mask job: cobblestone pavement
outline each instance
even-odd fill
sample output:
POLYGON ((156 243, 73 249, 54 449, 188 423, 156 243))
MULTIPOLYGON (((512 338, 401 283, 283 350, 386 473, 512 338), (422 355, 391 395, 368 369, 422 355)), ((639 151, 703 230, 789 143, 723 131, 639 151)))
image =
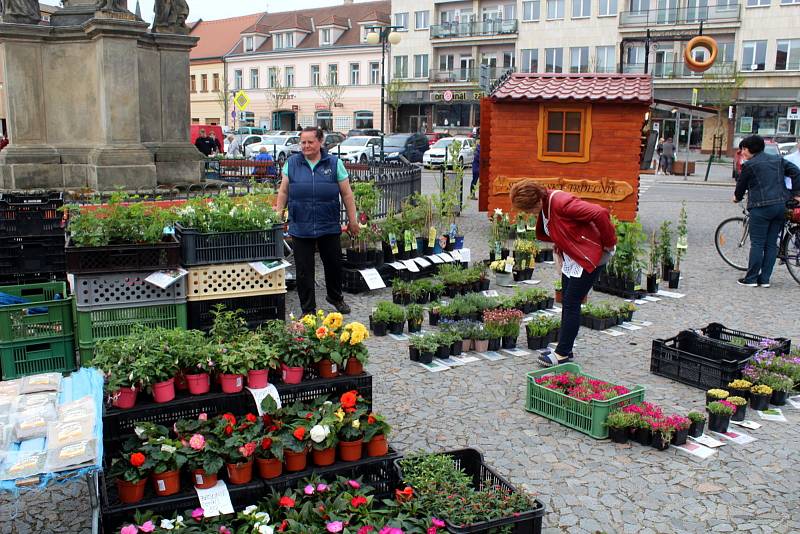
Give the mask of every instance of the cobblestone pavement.
MULTIPOLYGON (((393 445, 403 452, 474 447, 482 451, 487 462, 509 480, 537 495, 547 507, 544 533, 689 533, 722 532, 783 533, 800 532, 800 509, 797 505, 800 486, 800 411, 785 406, 788 423, 765 422, 759 430, 749 431, 758 441, 744 446, 728 444, 706 461, 697 461, 674 450, 662 452, 637 445, 616 445, 607 440, 597 440, 525 411, 526 373, 537 368, 533 356, 511 357, 498 362, 481 361, 434 374, 408 361, 406 344, 387 337, 369 339, 376 408, 387 415, 394 428, 393 445)), ((704 392, 648 373, 652 339, 670 337, 687 327, 699 328, 713 322, 761 335, 789 337, 800 343, 799 288, 783 267, 777 265, 770 289, 738 287, 739 273, 724 265, 713 247, 713 231, 720 220, 739 213, 739 208, 730 203, 731 189, 718 187, 692 187, 653 183, 642 196, 640 213, 647 232, 666 218, 677 221, 681 200, 686 199, 690 225, 688 257, 685 261, 680 290, 686 297, 641 305, 634 317, 653 322, 652 326, 617 337, 582 329, 576 345, 577 363, 590 374, 622 384, 646 386, 646 399, 680 414, 703 407, 704 392)), ((488 228, 484 214, 476 213, 474 201, 470 201, 460 223, 475 259, 486 258, 488 228)), ((366 322, 375 303, 391 297, 388 289, 361 296, 346 296, 354 311, 351 318, 366 322)), ((553 265, 540 265, 533 276, 549 289, 555 274, 553 265)), ((435 189, 432 173, 424 174, 424 193, 435 189)), ((299 310, 296 294, 290 292, 287 310, 299 310)), ((593 293, 589 299, 614 299, 606 295, 593 293)), ((324 304, 324 290, 319 290, 317 301, 324 304)))

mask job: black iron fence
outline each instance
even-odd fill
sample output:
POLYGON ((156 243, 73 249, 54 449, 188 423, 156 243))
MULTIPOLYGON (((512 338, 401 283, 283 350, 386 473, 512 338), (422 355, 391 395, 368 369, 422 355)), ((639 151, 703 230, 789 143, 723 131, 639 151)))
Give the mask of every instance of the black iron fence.
MULTIPOLYGON (((376 218, 384 218, 390 213, 401 213, 403 201, 413 194, 421 192, 421 184, 422 170, 419 166, 401 163, 375 163, 370 164, 344 164, 349 173, 351 182, 363 182, 368 181, 372 182, 379 195, 379 201, 374 216, 376 218)), ((347 223, 346 212, 342 206, 342 222, 347 223)))

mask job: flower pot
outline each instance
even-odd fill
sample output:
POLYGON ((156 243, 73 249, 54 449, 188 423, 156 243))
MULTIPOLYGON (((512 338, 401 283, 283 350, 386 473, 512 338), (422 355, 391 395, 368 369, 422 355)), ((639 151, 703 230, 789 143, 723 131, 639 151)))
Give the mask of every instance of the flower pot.
POLYGON ((670 440, 664 438, 660 432, 653 433, 652 444, 651 442, 652 447, 662 451, 669 449, 670 440))
POLYGON ((366 455, 369 457, 376 457, 385 456, 388 452, 388 443, 386 439, 385 435, 375 435, 370 441, 366 443, 366 455))
POLYGON ((460 340, 459 341, 455 341, 450 347, 450 355, 453 356, 459 356, 462 354, 463 350, 463 342, 464 341, 460 340))
POLYGON ((162 403, 169 402, 175 398, 175 392, 174 377, 169 379, 152 385, 152 395, 155 403, 162 403))
POLYGON ((439 322, 440 317, 440 313, 438 312, 429 311, 429 322, 430 326, 437 326, 439 322))
POLYGON ((668 287, 671 289, 675 289, 679 287, 680 277, 680 271, 675 271, 673 270, 669 272, 668 287))
POLYGON ((789 393, 788 391, 783 391, 773 390, 770 401, 770 404, 777 406, 784 406, 787 401, 789 393))
POLYGON ((646 280, 646 291, 649 293, 658 293, 658 280, 657 275, 653 274, 651 275, 647 275, 646 280))
POLYGON ((736 396, 749 400, 750 396, 750 390, 748 389, 739 389, 729 388, 728 391, 729 391, 731 396, 736 396))
POLYGON ((482 278, 480 281, 480 291, 482 291, 489 290, 490 286, 490 279, 488 278, 482 278))
POLYGON ((340 441, 338 445, 339 457, 341 461, 351 462, 360 460, 362 457, 362 450, 363 440, 359 439, 355 441, 340 441))
POLYGON ((546 336, 537 336, 533 337, 531 336, 527 336, 527 345, 529 349, 536 350, 541 349, 547 346, 546 336))
POLYGON ((409 347, 409 356, 410 360, 415 362, 419 361, 420 357, 420 351, 414 347, 410 346, 409 347))
POLYGON ((444 346, 439 346, 434 356, 440 359, 448 359, 450 355, 450 346, 448 345, 442 345, 444 346))
POLYGON ((475 352, 486 352, 488 349, 489 344, 489 340, 474 340, 474 348, 475 352))
POLYGON ((474 340, 470 339, 465 339, 463 340, 462 341, 462 351, 464 352, 468 352, 473 350, 474 344, 474 340))
POLYGON ((221 386, 223 393, 232 394, 242 391, 244 383, 244 376, 240 374, 228 374, 220 373, 221 382, 221 386))
POLYGON ((345 374, 349 376, 355 376, 363 374, 364 370, 363 365, 357 358, 352 357, 347 360, 345 370, 345 374))
POLYGON ((495 284, 502 286, 507 286, 511 285, 513 281, 513 277, 511 273, 501 273, 495 272, 495 284))
POLYGON ((669 274, 672 270, 674 268, 674 264, 671 262, 667 263, 662 263, 662 274, 661 278, 664 282, 669 280, 669 274))
POLYGON ((196 469, 193 471, 194 487, 201 489, 206 489, 215 486, 218 480, 218 476, 217 473, 210 474, 205 472, 203 469, 196 469))
POLYGON ((298 384, 302 382, 304 368, 300 366, 291 367, 281 362, 282 381, 286 384, 298 384))
POLYGON ((404 322, 393 322, 388 325, 390 333, 396 335, 401 335, 403 334, 404 326, 404 322))
POLYGON ((229 481, 231 484, 238 485, 249 483, 252 479, 253 469, 253 460, 251 457, 248 461, 234 464, 230 463, 226 463, 227 472, 229 481))
POLYGON ((706 394, 706 405, 710 404, 710 403, 722 400, 726 400, 724 399, 718 399, 706 394))
POLYGON ((339 370, 337 364, 328 359, 322 359, 317 365, 319 376, 322 378, 336 378, 339 374, 339 370))
POLYGON ((489 339, 488 342, 488 347, 487 347, 489 351, 496 351, 500 349, 501 345, 501 338, 496 338, 492 339, 489 339))
POLYGON ((312 449, 312 462, 317 466, 327 466, 331 465, 335 462, 336 456, 336 447, 330 447, 322 450, 312 449))
POLYGON ((143 479, 136 482, 130 482, 120 479, 116 479, 116 483, 119 501, 124 504, 131 504, 143 500, 147 479, 143 479))
POLYGON ((709 413, 708 420, 709 430, 720 433, 724 433, 727 432, 730 420, 730 416, 724 416, 719 414, 709 413))
POLYGON ((179 492, 180 488, 180 474, 178 470, 172 470, 157 474, 152 474, 152 479, 155 493, 159 496, 165 496, 172 495, 179 492))
POLYGON ((121 409, 129 409, 135 406, 137 398, 138 392, 136 388, 122 388, 112 393, 112 403, 114 407, 121 409))
POLYGON ((652 444, 653 436, 652 430, 649 428, 638 427, 635 432, 635 440, 640 444, 645 446, 649 446, 652 444))
POLYGON ((284 464, 287 472, 298 472, 306 469, 307 463, 307 450, 298 453, 287 449, 284 449, 284 464))
POLYGON ((689 436, 694 437, 699 437, 703 435, 705 425, 705 421, 696 422, 692 421, 690 425, 689 431, 689 436))
POLYGON ((453 249, 459 250, 463 248, 464 242, 464 236, 462 235, 456 235, 455 238, 453 247, 455 248, 453 249))
POLYGON ((185 377, 187 382, 189 393, 193 395, 200 395, 208 393, 210 390, 210 375, 207 373, 200 373, 198 374, 186 374, 185 377))
POLYGON ((425 364, 431 364, 434 356, 434 352, 420 352, 419 357, 419 362, 425 364))
POLYGON ((420 321, 409 320, 408 323, 408 329, 409 333, 417 333, 421 331, 422 326, 422 322, 420 321))
POLYGON ((560 290, 555 290, 554 295, 554 302, 557 303, 561 303, 562 301, 562 291, 560 290))
POLYGON ((502 339, 502 349, 515 349, 517 345, 517 336, 504 336, 502 339))
POLYGON ((188 390, 188 385, 185 374, 183 370, 182 370, 175 374, 175 383, 174 381, 176 391, 184 391, 188 390))
POLYGON ((676 430, 672 438, 671 443, 675 445, 682 445, 686 443, 689 433, 689 429, 683 429, 681 430, 676 430))
POLYGON ((250 389, 260 389, 268 387, 268 369, 262 369, 260 370, 249 370, 247 376, 247 384, 250 389))
POLYGON ((542 309, 551 309, 554 307, 555 301, 554 297, 548 297, 547 301, 544 308, 542 309))
POLYGON ((386 323, 374 322, 372 326, 373 326, 373 334, 377 337, 383 337, 387 335, 387 327, 386 323))
POLYGON ((744 420, 746 415, 747 405, 743 405, 745 406, 737 406, 735 411, 731 418, 732 421, 742 421, 744 420))
POLYGON ((609 436, 614 443, 618 443, 623 444, 627 443, 628 439, 628 428, 609 428, 609 436))
POLYGON ((770 395, 757 395, 751 393, 750 401, 750 405, 753 410, 765 410, 769 407, 770 395))
POLYGON ((279 477, 282 473, 282 462, 275 458, 266 459, 260 458, 256 458, 259 475, 262 479, 273 479, 279 477))

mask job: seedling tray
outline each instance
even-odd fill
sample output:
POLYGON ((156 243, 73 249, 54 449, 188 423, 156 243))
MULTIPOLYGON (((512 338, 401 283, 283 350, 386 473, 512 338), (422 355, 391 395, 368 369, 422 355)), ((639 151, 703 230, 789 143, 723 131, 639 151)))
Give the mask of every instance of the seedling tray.
POLYGON ((137 245, 133 244, 113 245, 98 247, 75 247, 69 238, 66 244, 66 272, 77 274, 98 273, 121 273, 137 271, 145 271, 152 272, 177 268, 180 263, 180 243, 172 236, 167 236, 164 241, 156 244, 147 244, 137 245))
POLYGON ((677 336, 667 339, 654 339, 652 345, 650 371, 654 374, 668 378, 701 389, 709 389, 723 387, 730 382, 741 377, 742 371, 751 359, 752 354, 736 355, 729 358, 711 357, 692 352, 686 347, 697 348, 697 340, 700 336, 694 332, 684 331, 677 336))
POLYGON ((184 266, 191 266, 225 264, 280 259, 284 257, 283 233, 284 225, 280 224, 274 226, 270 229, 261 230, 209 233, 202 233, 197 230, 183 227, 179 224, 175 224, 175 231, 181 245, 182 262, 184 266))
POLYGON ((697 340, 699 350, 698 354, 729 359, 733 356, 753 355, 758 349, 758 343, 765 338, 773 339, 779 343, 779 347, 775 352, 779 354, 788 354, 791 350, 791 340, 783 337, 772 338, 728 328, 719 323, 711 323, 700 330, 707 338, 697 340))
POLYGON ((0 293, 5 293, 13 296, 28 299, 28 303, 0 306, 0 342, 39 341, 73 334, 72 298, 67 296, 67 290, 65 282, 53 282, 49 283, 7 286, 0 286, 0 293))

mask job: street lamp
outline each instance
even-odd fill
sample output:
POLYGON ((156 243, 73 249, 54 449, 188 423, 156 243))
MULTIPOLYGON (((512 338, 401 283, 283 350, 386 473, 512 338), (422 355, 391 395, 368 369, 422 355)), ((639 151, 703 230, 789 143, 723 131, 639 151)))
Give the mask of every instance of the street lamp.
POLYGON ((391 45, 397 45, 401 40, 401 35, 396 30, 406 29, 402 26, 367 26, 366 29, 370 31, 367 36, 367 43, 371 45, 381 44, 381 128, 381 162, 385 160, 384 147, 384 142, 385 130, 384 125, 385 103, 385 58, 387 47, 387 43, 391 45))

